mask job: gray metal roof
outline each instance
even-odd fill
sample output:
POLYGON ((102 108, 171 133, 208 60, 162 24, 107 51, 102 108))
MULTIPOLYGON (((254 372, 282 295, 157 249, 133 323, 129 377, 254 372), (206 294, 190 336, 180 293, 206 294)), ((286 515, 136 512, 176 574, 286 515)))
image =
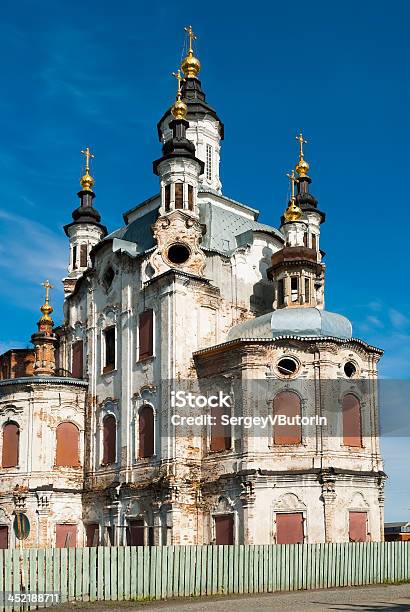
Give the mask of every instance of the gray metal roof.
MULTIPOLYGON (((203 238, 202 246, 205 250, 214 251, 228 256, 238 247, 252 242, 254 232, 263 232, 275 237, 282 242, 284 236, 275 228, 258 222, 234 211, 224 209, 208 201, 199 202, 200 222, 206 226, 207 230, 203 238)), ((116 230, 107 236, 104 240, 117 239, 128 241, 137 245, 136 255, 142 254, 153 248, 155 244, 152 232, 152 227, 158 216, 158 206, 123 227, 116 230)))
POLYGON ((228 336, 228 341, 241 338, 273 338, 290 334, 305 337, 333 337, 343 339, 352 339, 352 326, 350 321, 344 316, 316 308, 298 308, 284 308, 241 323, 230 330, 228 336))

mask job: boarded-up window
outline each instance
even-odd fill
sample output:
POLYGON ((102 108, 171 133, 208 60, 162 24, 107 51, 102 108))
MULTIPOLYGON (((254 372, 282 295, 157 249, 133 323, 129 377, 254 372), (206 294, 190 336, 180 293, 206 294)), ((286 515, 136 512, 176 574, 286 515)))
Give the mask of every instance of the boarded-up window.
POLYGON ((103 369, 104 373, 111 371, 115 368, 116 354, 116 348, 115 327, 113 326, 104 330, 105 354, 105 360, 103 369))
POLYGON ((67 422, 63 422, 58 425, 56 431, 56 466, 64 466, 75 467, 79 466, 79 430, 73 423, 67 422))
POLYGON ((139 317, 139 361, 147 358, 153 356, 153 312, 150 308, 141 313, 139 317))
POLYGON ((19 458, 19 437, 20 433, 19 426, 15 423, 9 422, 4 425, 3 430, 2 464, 2 468, 8 468, 18 466, 19 458))
POLYGON ((80 267, 87 267, 88 263, 88 248, 87 244, 82 244, 80 247, 80 267))
POLYGON ((218 545, 232 545, 234 542, 234 518, 233 514, 228 514, 224 515, 219 515, 214 517, 215 523, 215 543, 218 545))
POLYGON ((98 546, 99 544, 99 525, 100 524, 96 523, 85 524, 86 538, 86 546, 89 547, 98 546))
POLYGON ((283 391, 276 396, 273 403, 274 423, 274 445, 294 445, 301 444, 302 440, 302 431, 301 424, 297 422, 297 417, 301 417, 301 404, 299 396, 294 392, 283 391))
POLYGON ((366 542, 367 536, 367 512, 349 512, 349 540, 352 542, 366 542))
POLYGON ((284 279, 280 279, 278 282, 278 289, 277 300, 278 306, 283 306, 284 304, 284 279))
POLYGON ((278 513, 276 516, 276 544, 294 544, 303 543, 304 539, 303 528, 303 514, 298 512, 294 513, 278 513))
POLYGON ((129 526, 127 532, 127 544, 133 546, 144 546, 144 523, 143 519, 133 520, 129 521, 129 526))
POLYGON ((222 451, 231 449, 231 426, 223 424, 222 419, 222 415, 225 415, 230 410, 225 407, 216 406, 218 407, 212 407, 211 414, 212 419, 210 449, 212 451, 222 451))
POLYGON ((56 548, 63 548, 76 547, 77 543, 77 525, 69 524, 56 524, 56 548))
POLYGON ((188 186, 188 206, 189 210, 193 210, 193 186, 189 185, 188 186))
POLYGON ((7 549, 8 547, 8 527, 1 524, 0 529, 0 549, 7 549))
POLYGON ((309 278, 305 278, 305 301, 307 304, 310 300, 310 280, 309 278))
POLYGON ((175 183, 175 208, 178 209, 182 209, 183 207, 183 184, 181 183, 175 183))
POLYGON ((317 238, 315 234, 312 234, 312 249, 316 250, 317 248, 317 238))
POLYGON ((166 185, 165 188, 164 193, 165 191, 165 210, 167 213, 170 209, 170 185, 166 185))
POLYGON ((362 447, 361 430, 361 413, 359 400, 352 394, 348 394, 344 396, 342 404, 343 420, 343 443, 349 446, 358 447, 362 447))
POLYGON ((303 241, 305 247, 308 247, 308 233, 305 232, 304 234, 303 241))
POLYGON ((112 415, 107 415, 103 421, 103 464, 106 465, 111 464, 116 462, 116 418, 112 415))
POLYGON ((73 343, 72 348, 72 375, 74 378, 83 379, 83 342, 84 341, 80 340, 73 343))
POLYGON ((154 454, 154 415, 152 407, 147 404, 140 409, 139 416, 139 458, 150 457, 154 454))

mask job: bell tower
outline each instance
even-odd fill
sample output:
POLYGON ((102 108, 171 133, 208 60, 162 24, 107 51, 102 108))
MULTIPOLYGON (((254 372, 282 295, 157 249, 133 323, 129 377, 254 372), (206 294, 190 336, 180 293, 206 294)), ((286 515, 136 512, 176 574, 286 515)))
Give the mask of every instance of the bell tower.
POLYGON ((95 196, 93 189, 94 183, 94 179, 90 173, 90 161, 94 156, 88 147, 81 152, 85 157, 85 172, 80 180, 81 190, 77 193, 80 200, 80 206, 73 211, 72 215, 73 221, 64 227, 64 231, 69 239, 70 247, 70 254, 68 270, 68 276, 63 279, 64 289, 65 296, 70 294, 74 289, 77 280, 90 266, 90 251, 107 233, 107 228, 100 223, 101 217, 98 211, 94 208, 93 203, 95 196))
POLYGON ((54 323, 51 317, 53 309, 49 302, 49 290, 53 287, 48 280, 43 283, 45 290, 45 301, 40 310, 42 315, 38 322, 38 331, 32 335, 31 340, 35 348, 35 359, 32 374, 35 376, 53 376, 55 373, 55 351, 58 340, 53 330, 54 323))
POLYGON ((170 268, 174 268, 201 276, 205 265, 205 258, 200 246, 204 229, 199 220, 197 198, 199 179, 204 170, 204 162, 195 156, 195 146, 185 135, 190 123, 186 120, 187 112, 187 105, 182 99, 182 78, 180 70, 174 75, 178 83, 176 99, 171 109, 173 119, 168 126, 172 131, 172 137, 163 144, 163 156, 153 163, 153 171, 160 179, 161 204, 158 218, 153 228, 154 236, 158 245, 151 257, 150 262, 155 272, 159 274, 170 268))
MULTIPOLYGON (((204 170, 199 178, 199 190, 208 191, 221 194, 222 188, 220 177, 220 158, 221 142, 224 137, 224 126, 215 110, 207 102, 199 76, 201 68, 201 63, 194 51, 194 42, 198 39, 191 26, 185 28, 187 47, 186 54, 181 64, 181 70, 184 76, 181 86, 182 101, 187 105, 186 119, 190 122, 186 129, 186 137, 194 144, 197 157, 204 163, 204 170)), ((168 109, 157 125, 159 138, 162 144, 173 138, 173 132, 170 123, 172 109, 168 109)))
POLYGON ((291 185, 291 198, 281 220, 281 230, 285 238, 285 247, 272 256, 272 265, 269 271, 271 276, 275 281, 275 297, 273 307, 277 309, 288 307, 311 307, 324 308, 324 284, 325 266, 322 260, 322 253, 319 246, 320 242, 320 225, 325 219, 325 215, 317 209, 317 200, 308 192, 311 180, 307 173, 310 167, 304 156, 303 145, 307 143, 301 132, 296 138, 299 143, 299 159, 295 167, 296 175, 294 170, 288 175, 291 185))

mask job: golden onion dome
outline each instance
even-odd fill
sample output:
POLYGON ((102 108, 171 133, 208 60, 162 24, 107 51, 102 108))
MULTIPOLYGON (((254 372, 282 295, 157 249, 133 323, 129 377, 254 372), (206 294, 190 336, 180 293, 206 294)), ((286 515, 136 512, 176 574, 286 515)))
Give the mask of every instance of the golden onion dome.
POLYGON ((200 60, 193 55, 193 51, 190 50, 181 65, 181 69, 187 78, 196 78, 201 69, 201 65, 200 60))
POLYGON ((297 221, 301 218, 302 212, 299 206, 297 206, 295 199, 292 198, 284 214, 285 220, 288 222, 292 222, 297 221))
POLYGON ((87 191, 91 191, 94 185, 94 180, 93 178, 89 173, 87 169, 86 172, 81 178, 80 181, 81 187, 82 185, 83 190, 87 191))
POLYGON ((186 116, 188 111, 187 105, 181 99, 177 99, 173 105, 171 109, 172 115, 173 115, 175 119, 179 120, 181 119, 185 119, 186 116))
POLYGON ((302 157, 301 157, 295 167, 296 172, 298 173, 300 177, 304 177, 307 176, 310 167, 308 162, 302 157))

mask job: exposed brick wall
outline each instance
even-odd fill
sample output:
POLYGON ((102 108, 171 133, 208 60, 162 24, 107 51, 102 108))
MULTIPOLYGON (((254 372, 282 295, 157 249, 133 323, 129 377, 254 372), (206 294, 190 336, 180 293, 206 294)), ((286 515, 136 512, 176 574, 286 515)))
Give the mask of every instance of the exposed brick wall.
POLYGON ((32 374, 32 366, 27 369, 27 362, 34 362, 34 351, 30 349, 11 349, 0 356, 0 380, 10 379, 27 376, 32 374), (33 357, 32 361, 28 358, 33 357))

